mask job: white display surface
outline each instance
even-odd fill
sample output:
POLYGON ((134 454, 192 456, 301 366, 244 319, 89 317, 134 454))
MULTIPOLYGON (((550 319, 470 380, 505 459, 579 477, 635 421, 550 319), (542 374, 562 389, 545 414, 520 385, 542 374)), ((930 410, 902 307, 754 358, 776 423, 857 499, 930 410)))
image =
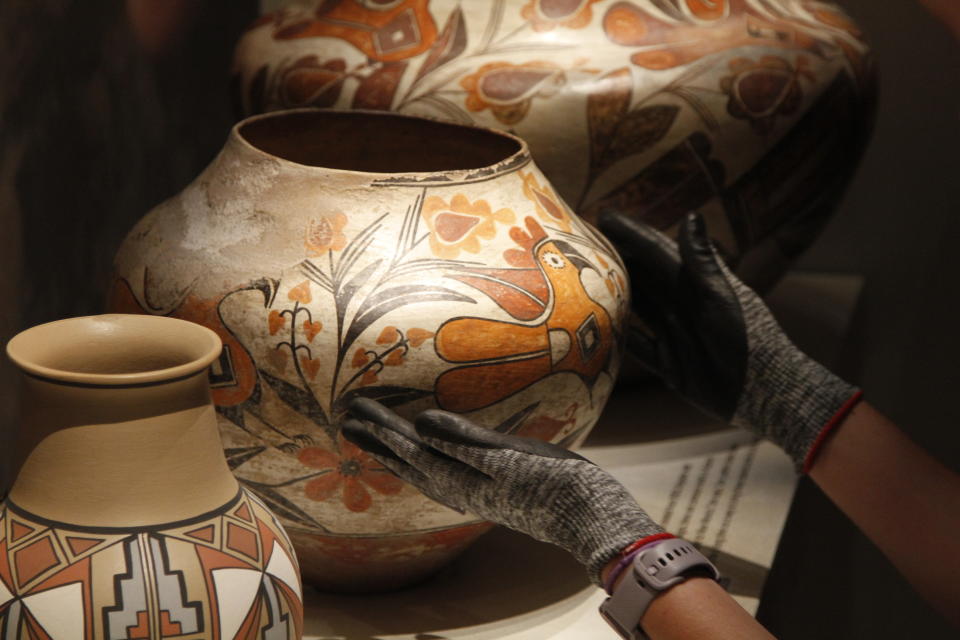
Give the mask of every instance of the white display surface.
MULTIPOLYGON (((629 489, 648 513, 670 531, 693 542, 720 568, 726 589, 749 611, 754 614, 785 523, 796 481, 791 460, 772 444, 754 441, 750 434, 721 426, 688 407, 663 388, 642 386, 618 390, 581 453, 610 472, 629 489)), ((606 594, 589 583, 581 566, 562 550, 499 527, 479 540, 456 561, 424 584, 392 593, 350 596, 321 593, 308 588, 304 594, 307 611, 305 638, 313 640, 541 640, 614 640, 618 638, 596 612, 606 594)), ((790 274, 768 299, 790 335, 827 365, 840 349, 863 279, 844 275, 790 274), (814 340, 814 348, 807 348, 807 338, 814 340)))

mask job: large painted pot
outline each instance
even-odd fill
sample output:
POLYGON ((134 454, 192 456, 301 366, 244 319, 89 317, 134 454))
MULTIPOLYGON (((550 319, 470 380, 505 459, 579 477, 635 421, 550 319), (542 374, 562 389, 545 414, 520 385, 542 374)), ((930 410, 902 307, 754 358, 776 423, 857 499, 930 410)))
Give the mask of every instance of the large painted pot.
POLYGON ((248 490, 240 487, 230 472, 221 447, 206 372, 222 350, 214 332, 183 320, 139 315, 106 315, 64 320, 34 327, 13 337, 6 350, 22 372, 22 421, 13 447, 17 476, 9 495, 0 504, 0 629, 4 640, 151 638, 256 638, 299 639, 304 629, 300 579, 292 546, 275 516, 248 490))
POLYGON ((234 60, 237 107, 244 114, 306 106, 391 110, 510 130, 527 141, 535 158, 562 198, 590 221, 605 206, 614 205, 662 229, 672 230, 682 215, 697 208, 706 216, 711 236, 751 283, 758 286, 775 280, 789 261, 812 241, 833 210, 861 154, 873 115, 873 70, 867 48, 857 27, 835 4, 800 0, 359 0, 277 0, 263 5, 280 8, 256 21, 239 42, 234 60))
POLYGON ((608 398, 620 362, 622 326, 628 304, 620 259, 601 235, 571 212, 552 189, 519 139, 497 132, 387 113, 302 110, 254 117, 236 125, 219 157, 183 192, 152 211, 132 230, 116 257, 117 277, 109 306, 114 310, 171 315, 211 326, 223 339, 224 350, 212 376, 222 438, 233 472, 286 520, 307 580, 328 590, 386 589, 423 578, 456 554, 490 525, 437 504, 402 482, 340 436, 338 426, 352 397, 373 397, 409 417, 433 406, 467 415, 486 427, 574 446, 587 435, 608 398))

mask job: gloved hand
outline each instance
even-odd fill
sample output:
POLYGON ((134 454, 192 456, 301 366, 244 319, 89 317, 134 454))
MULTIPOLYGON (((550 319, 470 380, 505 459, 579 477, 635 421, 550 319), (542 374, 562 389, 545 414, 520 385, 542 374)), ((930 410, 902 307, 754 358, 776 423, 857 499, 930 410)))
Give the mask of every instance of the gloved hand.
POLYGON ((790 342, 760 298, 730 272, 708 238, 702 218, 692 213, 682 222, 677 243, 643 223, 616 212, 604 212, 599 219, 600 228, 618 248, 630 274, 633 310, 647 326, 630 329, 630 351, 685 399, 706 412, 772 440, 789 454, 800 471, 808 472, 823 436, 847 414, 862 394, 803 353, 790 342))
POLYGON ((344 437, 374 456, 380 463, 433 499, 460 510, 466 511, 565 549, 585 566, 591 579, 599 586, 602 567, 633 542, 663 533, 619 482, 585 458, 555 445, 530 438, 511 436, 479 427, 462 416, 438 410, 424 411, 412 424, 374 400, 360 398, 350 403, 349 411, 356 419, 348 419, 342 425, 344 437))

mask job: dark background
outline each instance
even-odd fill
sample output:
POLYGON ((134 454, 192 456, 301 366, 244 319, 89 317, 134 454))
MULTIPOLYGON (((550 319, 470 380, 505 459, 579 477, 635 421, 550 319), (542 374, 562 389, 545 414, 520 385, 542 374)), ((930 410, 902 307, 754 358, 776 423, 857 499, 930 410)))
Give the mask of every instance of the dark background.
MULTIPOLYGON (((188 30, 165 50, 134 39, 123 3, 70 0, 7 1, 0 3, 0 332, 3 343, 20 329, 45 321, 100 312, 112 255, 128 228, 153 205, 180 190, 218 151, 232 122, 227 73, 234 41, 257 9, 251 0, 216 0, 188 3, 188 30)), ((960 254, 954 249, 960 237, 960 47, 952 35, 917 4, 904 0, 841 0, 874 44, 881 77, 879 111, 873 140, 838 215, 797 265, 800 269, 863 274, 866 284, 838 370, 865 388, 868 399, 936 457, 956 470, 960 465, 960 409, 957 401, 960 315, 960 254)), ((952 638, 957 636, 909 588, 877 551, 808 481, 802 480, 758 617, 780 638, 952 638)), ((16 378, 5 359, 0 367, 0 464, 15 420, 16 378)), ((922 527, 905 521, 901 526, 915 528, 919 545, 924 541, 922 527)), ((0 465, 0 493, 5 486, 0 465)))

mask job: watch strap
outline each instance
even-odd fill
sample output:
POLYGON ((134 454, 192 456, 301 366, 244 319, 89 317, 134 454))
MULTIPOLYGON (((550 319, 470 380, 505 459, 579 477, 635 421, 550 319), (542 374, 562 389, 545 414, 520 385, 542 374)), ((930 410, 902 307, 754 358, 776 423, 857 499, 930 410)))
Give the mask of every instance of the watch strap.
POLYGON ((600 611, 605 620, 626 640, 643 640, 647 638, 639 626, 639 622, 652 601, 658 594, 683 581, 694 571, 719 581, 719 573, 713 564, 690 543, 680 538, 673 538, 662 542, 637 554, 627 574, 601 606, 600 611))

